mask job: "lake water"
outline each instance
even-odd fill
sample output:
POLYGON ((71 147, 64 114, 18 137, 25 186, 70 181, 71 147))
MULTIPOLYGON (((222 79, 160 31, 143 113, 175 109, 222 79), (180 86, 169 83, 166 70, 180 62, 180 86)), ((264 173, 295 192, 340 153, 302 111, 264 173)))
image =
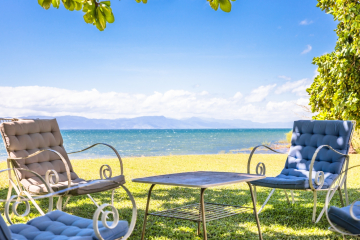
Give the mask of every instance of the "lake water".
MULTIPOLYGON (((62 133, 64 141, 64 145, 67 152, 70 152, 83 149, 95 143, 103 142, 114 146, 119 152, 122 157, 139 156, 187 155, 190 154, 208 154, 250 152, 249 148, 264 143, 274 143, 285 138, 285 134, 291 129, 201 129, 153 130, 132 130, 63 130, 62 133)), ((72 155, 71 159, 104 158, 115 157, 111 150, 104 146, 97 146, 86 152, 72 155)), ((6 160, 7 156, 3 143, 1 143, 0 152, 0 160, 6 160)))

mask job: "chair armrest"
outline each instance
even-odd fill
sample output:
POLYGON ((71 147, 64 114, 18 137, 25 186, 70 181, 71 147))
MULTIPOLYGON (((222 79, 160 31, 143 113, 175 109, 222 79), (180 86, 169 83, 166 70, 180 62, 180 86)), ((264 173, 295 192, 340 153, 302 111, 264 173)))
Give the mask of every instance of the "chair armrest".
MULTIPOLYGON (((109 229, 115 228, 118 224, 119 220, 119 214, 117 210, 114 205, 110 204, 103 204, 97 208, 93 216, 93 227, 96 237, 100 240, 104 240, 104 238, 102 237, 98 227, 99 225, 99 218, 101 214, 101 221, 103 226, 109 229), (109 215, 113 215, 114 219, 113 223, 109 226, 107 219, 109 215), (112 211, 105 211, 108 207, 112 211)), ((60 195, 64 193, 72 190, 90 186, 106 182, 116 182, 112 180, 103 179, 105 180, 97 180, 91 181, 87 183, 76 185, 66 189, 61 190, 56 192, 52 192, 48 194, 36 197, 36 199, 47 198, 51 198, 55 196, 60 195)), ((129 238, 135 227, 137 216, 137 209, 135 200, 133 196, 129 190, 124 186, 120 185, 126 192, 128 196, 132 203, 132 217, 128 231, 122 239, 125 240, 129 238)))
MULTIPOLYGON (((77 151, 68 153, 66 154, 70 154, 79 153, 87 150, 98 145, 104 145, 112 149, 116 155, 120 163, 120 171, 122 176, 123 174, 123 165, 122 160, 119 153, 118 152, 114 147, 108 144, 104 143, 98 143, 94 144, 82 150, 77 151)), ((108 167, 109 169, 110 167, 110 173, 111 171, 111 170, 110 166, 106 165, 103 165, 100 170, 100 176, 102 176, 101 171, 104 166, 108 167)), ((106 170, 103 171, 109 171, 109 170, 104 169, 106 170)), ((105 173, 104 175, 106 176, 105 173)))
POLYGON ((323 171, 317 171, 315 177, 314 181, 317 186, 316 189, 313 185, 312 180, 312 175, 314 165, 317 155, 321 149, 325 147, 328 148, 336 153, 340 155, 345 156, 345 162, 346 160, 345 167, 345 171, 347 171, 349 161, 349 156, 348 154, 344 154, 337 151, 330 146, 328 145, 320 145, 316 150, 312 158, 309 169, 309 184, 311 189, 314 190, 321 189, 324 184, 325 176, 323 171))
MULTIPOLYGON (((8 158, 8 160, 21 160, 29 158, 37 155, 43 152, 48 151, 52 152, 58 155, 62 161, 65 166, 65 168, 67 176, 68 184, 68 189, 71 185, 71 178, 70 169, 68 164, 64 157, 58 152, 52 149, 42 149, 44 150, 40 150, 26 157, 14 158, 8 158)), ((14 169, 18 169, 20 168, 16 168, 14 169)), ((52 171, 54 171, 53 169, 52 171)), ((33 172, 32 170, 31 172, 33 172)))
MULTIPOLYGON (((343 171, 336 177, 331 185, 327 191, 327 193, 325 201, 325 209, 326 217, 332 229, 337 232, 344 235, 359 235, 357 234, 352 234, 346 230, 331 221, 331 220, 328 213, 331 199, 332 199, 338 189, 342 187, 346 180, 348 171, 354 168, 360 167, 360 165, 355 165, 343 171)), ((353 208, 355 204, 359 199, 355 201, 350 205, 350 216, 356 221, 360 221, 360 219, 356 217, 353 211, 353 208)))
MULTIPOLYGON (((12 195, 9 199, 5 200, 0 200, 0 202, 5 202, 5 215, 9 223, 12 224, 11 218, 10 215, 10 204, 14 202, 14 204, 12 208, 12 212, 17 216, 21 216, 23 217, 27 216, 30 212, 30 206, 29 202, 30 200, 42 216, 44 213, 40 207, 35 201, 36 198, 30 195, 27 191, 22 189, 18 186, 17 195, 12 195), (17 211, 17 205, 18 205, 23 202, 24 202, 26 206, 26 209, 24 214, 20 215, 17 211)), ((15 168, 18 170, 29 172, 37 176, 47 189, 49 193, 50 193, 54 192, 46 180, 39 174, 31 170, 22 168, 15 168)), ((49 205, 48 212, 52 211, 53 203, 53 197, 49 197, 49 205)), ((16 169, 10 168, 7 169, 1 170, 0 169, 0 173, 7 171, 13 171, 16 169)))
MULTIPOLYGON (((259 146, 254 147, 251 152, 248 160, 247 169, 247 173, 250 174, 250 166, 253 154, 254 154, 258 147, 264 147, 276 153, 284 154, 284 153, 277 151, 265 145, 257 145, 259 146)), ((265 163, 259 162, 256 167, 256 174, 261 175, 265 175, 266 171, 265 163), (260 173, 259 171, 260 169, 260 173)))

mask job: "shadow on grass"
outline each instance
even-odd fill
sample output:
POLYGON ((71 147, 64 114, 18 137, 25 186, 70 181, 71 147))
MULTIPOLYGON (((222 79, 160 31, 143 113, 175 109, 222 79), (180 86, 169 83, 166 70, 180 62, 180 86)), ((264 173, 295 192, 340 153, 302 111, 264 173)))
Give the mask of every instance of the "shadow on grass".
MULTIPOLYGON (((277 190, 270 200, 267 206, 259 216, 264 239, 341 239, 339 235, 326 231, 328 225, 325 215, 318 224, 314 225, 311 221, 313 201, 313 192, 295 191, 295 204, 288 204, 283 191, 277 190)), ((207 223, 208 239, 258 239, 256 223, 252 212, 246 212, 236 215, 207 223)), ((146 239, 203 239, 202 235, 196 236, 197 223, 184 220, 154 216, 148 216, 148 220, 146 232, 146 239)), ((155 186, 154 190, 153 188, 149 212, 159 211, 199 202, 200 189, 176 187, 155 186)), ((217 203, 253 207, 249 190, 241 189, 212 188, 205 191, 205 201, 217 203)), ((91 219, 96 208, 87 196, 72 197, 65 211, 71 214, 91 219)), ((133 193, 138 206, 138 217, 136 227, 131 239, 140 239, 145 211, 145 205, 148 192, 142 189, 133 193)), ((115 205, 119 210, 120 218, 130 221, 132 212, 131 205, 123 190, 117 190, 115 196, 115 205)), ((91 195, 100 203, 111 203, 111 191, 91 195)), ((270 189, 266 188, 258 188, 258 208, 266 198, 270 189)), ((318 209, 317 214, 319 214, 324 205, 326 192, 319 192, 318 197, 318 209)), ((42 209, 47 209, 48 199, 38 201, 42 209)), ((332 202, 336 205, 340 205, 339 196, 335 195, 332 202)), ((6 198, 7 190, 2 188, 0 195, 2 199, 6 198)), ((350 197, 356 193, 357 189, 349 189, 350 197)), ((29 219, 39 215, 33 209, 29 219)), ((4 204, 1 204, 1 212, 4 212, 4 204)), ((22 210, 23 206, 21 204, 18 211, 22 210)))

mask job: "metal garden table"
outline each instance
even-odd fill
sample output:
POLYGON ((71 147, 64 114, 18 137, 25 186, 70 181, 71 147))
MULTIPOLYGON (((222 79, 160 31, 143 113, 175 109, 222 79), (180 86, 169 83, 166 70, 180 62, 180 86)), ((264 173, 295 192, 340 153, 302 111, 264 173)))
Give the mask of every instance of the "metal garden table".
POLYGON ((200 234, 201 221, 202 222, 203 232, 203 239, 207 240, 207 236, 206 223, 215 220, 239 214, 246 211, 252 210, 254 214, 257 223, 259 239, 262 239, 260 224, 256 209, 256 203, 250 182, 256 180, 265 178, 265 176, 261 175, 227 172, 201 171, 195 172, 187 172, 172 174, 154 176, 142 178, 133 179, 132 182, 146 183, 151 184, 148 194, 148 196, 141 239, 144 240, 147 220, 148 215, 181 219, 193 221, 198 223, 197 234, 200 234), (200 188, 200 204, 192 204, 172 209, 150 213, 148 212, 151 195, 152 190, 156 184, 163 185, 168 185, 185 187, 200 188), (231 184, 239 183, 244 182, 248 183, 253 204, 253 207, 237 206, 213 203, 204 202, 204 193, 207 188, 231 184))

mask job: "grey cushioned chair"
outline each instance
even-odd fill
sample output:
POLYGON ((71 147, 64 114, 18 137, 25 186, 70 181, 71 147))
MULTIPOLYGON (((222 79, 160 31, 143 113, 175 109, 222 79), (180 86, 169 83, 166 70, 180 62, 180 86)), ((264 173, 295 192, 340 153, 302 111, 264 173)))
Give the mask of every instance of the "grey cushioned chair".
MULTIPOLYGON (((264 179, 252 182, 253 186, 268 187, 273 189, 258 212, 260 213, 276 189, 284 189, 288 203, 290 203, 286 190, 290 190, 294 202, 293 194, 293 190, 301 190, 312 191, 314 196, 314 201, 312 221, 317 223, 320 219, 325 211, 325 207, 316 220, 317 191, 328 190, 333 181, 342 171, 348 169, 348 162, 349 158, 348 153, 353 130, 355 127, 355 122, 349 121, 334 121, 302 120, 294 122, 291 144, 288 156, 286 160, 284 168, 280 174, 275 177, 267 177, 264 179)), ((265 174, 265 165, 259 162, 256 168, 256 173, 265 174)), ((264 145, 261 145, 254 148, 250 155, 248 163, 248 173, 250 173, 250 166, 252 157, 257 148, 264 145)), ((346 183, 346 176, 343 187, 345 191, 346 202, 348 202, 346 183)), ((342 202, 341 185, 336 189, 339 193, 342 202)), ((278 152, 268 147, 263 146, 273 151, 278 152)))
MULTIPOLYGON (((47 189, 37 176, 29 172, 19 170, 19 168, 32 170, 44 178, 50 185, 53 191, 57 191, 74 186, 84 184, 89 182, 79 177, 74 170, 69 159, 68 154, 65 150, 60 130, 56 119, 34 119, 30 120, 10 119, 0 119, 0 130, 8 155, 8 167, 16 169, 14 172, 15 180, 9 171, 9 184, 8 199, 10 196, 13 188, 15 188, 16 192, 25 191, 34 196, 48 193, 47 189)), ((116 149, 107 144, 102 143, 98 143, 78 152, 84 151, 98 145, 104 145, 112 149, 120 162, 120 175, 112 177, 112 168, 108 165, 103 165, 100 169, 100 181, 93 185, 86 187, 76 188, 68 191, 58 196, 57 209, 62 210, 63 204, 65 207, 71 196, 87 195, 97 207, 98 205, 90 194, 110 190, 112 190, 111 197, 111 201, 113 204, 114 192, 115 189, 121 187, 125 189, 125 178, 123 174, 123 166, 121 158, 116 149), (63 197, 67 197, 64 205, 63 203, 63 197), (111 181, 104 181, 104 179, 111 181)))
MULTIPOLYGON (((47 182, 37 173, 27 169, 17 169, 23 172, 31 173, 38 178, 50 193, 32 198, 26 191, 21 191, 16 195, 11 196, 9 199, 0 201, 5 202, 5 214, 6 218, 10 224, 9 228, 0 214, 0 240, 113 240, 120 239, 124 240, 129 238, 134 228, 136 221, 136 210, 134 198, 130 197, 133 207, 133 213, 130 225, 124 220, 119 220, 119 214, 117 209, 112 204, 104 204, 98 207, 93 216, 92 220, 72 215, 58 210, 54 211, 49 210, 46 214, 40 211, 43 216, 38 217, 29 221, 25 224, 13 224, 12 220, 12 216, 25 217, 30 213, 30 202, 38 207, 34 200, 46 198, 52 199, 55 196, 84 187, 85 188, 93 186, 101 181, 94 181, 79 185, 75 185, 68 189, 64 189, 57 192, 52 192, 51 188, 47 182), (22 204, 26 205, 23 214, 19 214, 17 208, 22 204), (107 221, 108 217, 113 215, 113 221, 107 221), (101 215, 101 222, 98 221, 101 215)), ((0 173, 5 172, 12 169, 0 170, 0 173)), ((104 180, 110 182, 113 180, 104 180)), ((127 191, 128 194, 132 195, 127 191)))

